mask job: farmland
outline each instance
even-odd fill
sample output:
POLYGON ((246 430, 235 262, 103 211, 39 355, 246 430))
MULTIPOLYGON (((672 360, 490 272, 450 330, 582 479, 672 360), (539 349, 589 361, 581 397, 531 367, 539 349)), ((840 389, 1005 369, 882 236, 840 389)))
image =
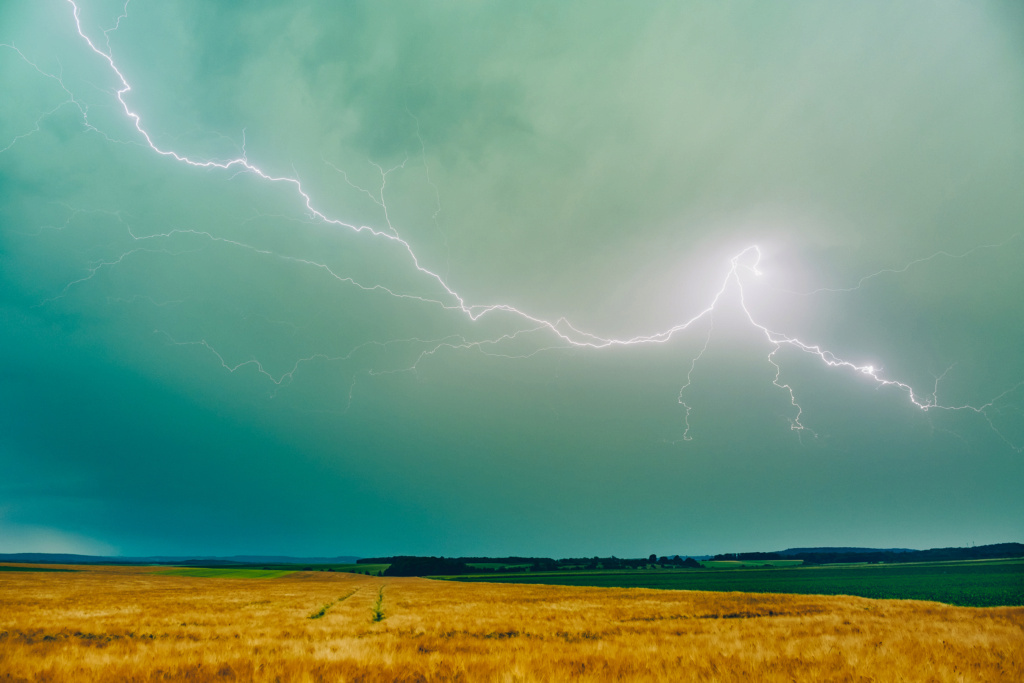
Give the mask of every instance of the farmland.
POLYGON ((58 568, 42 566, 23 566, 0 564, 0 571, 36 572, 66 572, 75 571, 75 570, 64 568, 58 568))
POLYGON ((175 568, 162 570, 164 575, 184 576, 206 578, 266 579, 280 578, 293 572, 284 570, 270 570, 239 568, 175 568))
POLYGON ((0 580, 0 681, 215 680, 505 681, 520 680, 640 681, 843 680, 1024 680, 1024 608, 962 608, 935 603, 851 597, 651 590, 647 589, 469 583, 303 571, 257 580, 171 573, 162 567, 102 567, 76 567, 73 573, 2 572, 0 580))
POLYGON ((323 564, 311 563, 307 564, 283 563, 261 563, 257 564, 251 564, 237 565, 231 568, 244 569, 252 569, 294 571, 298 570, 309 571, 343 572, 357 574, 375 575, 387 569, 389 565, 385 563, 373 563, 323 564))
POLYGON ((933 600, 954 605, 981 607, 1004 606, 1024 606, 1024 559, 920 563, 892 565, 838 565, 811 567, 632 571, 596 571, 495 574, 449 577, 461 581, 474 581, 616 587, 642 587, 646 588, 835 595, 853 595, 871 598, 933 600))
POLYGON ((708 560, 700 563, 707 568, 723 569, 738 568, 756 568, 763 567, 767 568, 778 567, 795 567, 799 566, 804 562, 801 560, 782 560, 760 561, 722 561, 708 560))

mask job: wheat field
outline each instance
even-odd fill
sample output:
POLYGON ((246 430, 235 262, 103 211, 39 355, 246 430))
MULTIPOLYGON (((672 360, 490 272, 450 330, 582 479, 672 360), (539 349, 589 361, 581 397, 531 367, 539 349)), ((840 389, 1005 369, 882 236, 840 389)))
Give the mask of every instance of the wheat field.
POLYGON ((272 579, 211 578, 169 575, 164 568, 80 567, 76 573, 0 572, 0 681, 509 681, 1024 681, 1024 608, 962 608, 927 602, 874 600, 848 597, 462 583, 302 571, 272 579))

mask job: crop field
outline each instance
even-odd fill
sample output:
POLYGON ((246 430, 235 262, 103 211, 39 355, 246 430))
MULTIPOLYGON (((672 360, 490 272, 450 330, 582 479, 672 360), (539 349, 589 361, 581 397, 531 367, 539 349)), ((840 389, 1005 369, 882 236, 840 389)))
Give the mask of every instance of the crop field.
POLYGON ((76 573, 0 572, 0 681, 321 681, 680 681, 905 680, 909 681, 1024 680, 1024 608, 961 608, 937 603, 848 597, 472 583, 301 571, 270 579, 254 580, 175 574, 158 567, 76 567, 76 573))
POLYGON ((280 570, 270 570, 239 568, 175 568, 160 570, 163 574, 168 575, 207 578, 261 579, 269 579, 278 578, 292 573, 292 571, 280 570))
POLYGON ((1024 559, 870 565, 860 565, 722 570, 708 569, 639 571, 631 570, 497 574, 445 577, 453 580, 613 587, 642 587, 646 588, 835 595, 851 595, 873 598, 932 600, 960 606, 990 607, 997 606, 1024 606, 1024 559))
POLYGON ((36 572, 69 572, 75 570, 64 568, 58 568, 42 566, 21 566, 0 564, 0 571, 36 572))
POLYGON ((358 564, 354 563, 344 564, 313 564, 304 566, 291 563, 262 563, 258 564, 247 564, 236 567, 224 567, 224 569, 256 569, 293 571, 300 569, 308 571, 344 572, 358 574, 376 575, 388 568, 390 564, 358 564))
POLYGON ((705 567, 710 568, 737 568, 760 567, 795 567, 803 564, 803 560, 744 560, 740 561, 724 560, 707 560, 700 563, 705 567))
POLYGON ((346 565, 329 565, 330 569, 337 571, 362 574, 371 574, 375 575, 379 572, 386 570, 389 566, 388 564, 348 564, 346 565))

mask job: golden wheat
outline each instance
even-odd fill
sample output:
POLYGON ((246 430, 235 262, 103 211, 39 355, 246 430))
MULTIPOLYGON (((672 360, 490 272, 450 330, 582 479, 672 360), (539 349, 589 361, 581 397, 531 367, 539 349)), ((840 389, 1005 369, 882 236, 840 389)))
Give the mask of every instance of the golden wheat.
POLYGON ((157 568, 90 567, 75 573, 0 572, 0 681, 150 681, 161 680, 352 681, 764 681, 1024 680, 1024 608, 959 608, 929 602, 868 600, 863 598, 492 584, 469 584, 302 571, 279 579, 253 580, 169 576, 157 568))

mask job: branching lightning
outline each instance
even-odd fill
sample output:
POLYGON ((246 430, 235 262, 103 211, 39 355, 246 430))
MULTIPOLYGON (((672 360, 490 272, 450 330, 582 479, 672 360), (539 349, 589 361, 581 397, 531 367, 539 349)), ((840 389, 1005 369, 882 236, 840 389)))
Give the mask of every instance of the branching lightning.
POLYGON ((860 278, 857 283, 849 287, 837 288, 819 288, 805 292, 788 292, 809 296, 824 292, 835 293, 854 292, 871 280, 886 275, 893 275, 905 273, 915 266, 940 258, 963 259, 979 251, 1002 248, 1020 238, 1021 234, 1015 234, 1000 243, 979 245, 971 248, 959 254, 955 254, 941 250, 924 257, 912 260, 899 268, 887 268, 876 271, 860 278))
POLYGON ((78 110, 87 128, 94 130, 88 123, 88 112, 86 107, 76 100, 73 94, 64 83, 62 73, 52 74, 45 71, 32 61, 18 48, 11 44, 2 43, 0 46, 16 52, 23 61, 45 77, 56 82, 68 97, 66 99, 38 117, 31 129, 15 136, 7 145, 0 149, 0 153, 7 152, 19 142, 39 132, 43 121, 67 106, 73 106, 78 110))
MULTIPOLYGON (((354 184, 343 170, 324 159, 349 185, 366 196, 382 210, 386 227, 379 228, 347 222, 322 212, 296 175, 281 175, 265 170, 249 159, 244 134, 240 157, 224 160, 198 160, 157 144, 138 113, 127 103, 132 87, 110 48, 110 36, 127 16, 127 4, 113 27, 103 31, 104 50, 85 33, 76 0, 68 0, 78 35, 96 57, 104 62, 119 84, 114 95, 143 142, 153 153, 191 167, 248 174, 271 184, 289 186, 312 221, 369 236, 396 250, 437 294, 418 294, 377 283, 362 282, 335 270, 325 262, 286 255, 202 230, 181 228, 141 236, 125 225, 135 246, 115 259, 98 261, 87 268, 86 275, 68 283, 52 300, 65 296, 70 290, 137 253, 168 250, 154 246, 176 236, 221 245, 323 272, 344 286, 455 312, 472 324, 487 316, 513 322, 517 329, 481 341, 456 334, 433 339, 411 338, 359 344, 343 355, 316 353, 296 360, 289 370, 274 374, 255 358, 233 363, 205 339, 180 341, 164 331, 155 331, 173 345, 198 347, 215 356, 230 374, 249 367, 278 387, 292 381, 302 365, 316 361, 337 362, 349 360, 366 349, 403 345, 421 350, 410 364, 394 370, 370 370, 369 375, 414 371, 421 361, 445 349, 468 350, 511 358, 523 358, 554 349, 598 349, 664 344, 689 331, 705 330, 703 344, 691 360, 677 398, 684 411, 683 440, 690 440, 690 406, 683 397, 711 341, 715 313, 724 297, 737 304, 747 323, 762 334, 768 349, 765 359, 774 369, 773 384, 788 397, 792 412, 790 423, 792 431, 814 433, 801 422, 804 411, 792 386, 784 380, 777 354, 786 347, 818 360, 824 367, 859 375, 880 388, 901 392, 920 411, 968 411, 981 415, 999 436, 1018 452, 1024 449, 1000 433, 990 415, 997 403, 1024 386, 1022 381, 981 405, 939 402, 939 384, 949 370, 936 378, 931 393, 921 393, 904 381, 885 376, 880 368, 847 360, 816 344, 776 330, 761 322, 749 308, 744 284, 761 275, 762 251, 753 244, 731 257, 720 284, 707 306, 692 316, 662 331, 622 338, 607 337, 578 329, 564 318, 548 320, 506 303, 473 304, 448 284, 446 264, 443 274, 424 266, 411 245, 392 224, 384 191, 390 174, 404 168, 409 158, 391 169, 375 164, 381 179, 376 192, 354 184), (528 338, 535 342, 529 351, 510 351, 507 345, 528 338)), ((999 245, 982 245, 960 255, 939 252, 896 269, 884 269, 861 278, 855 286, 844 289, 818 289, 808 293, 852 291, 880 275, 903 273, 915 265, 943 256, 955 258, 999 245)), ((42 115, 41 119, 68 105, 77 107, 88 127, 87 109, 76 100, 59 75, 45 73, 13 45, 5 45, 43 75, 56 81, 68 96, 64 102, 42 115)), ((437 210, 433 216, 436 229, 441 197, 427 170, 429 183, 437 193, 437 210)), ((36 131, 30 131, 17 137, 2 152, 36 131)), ((355 379, 349 389, 349 402, 355 386, 355 379)), ((423 148, 417 119, 417 136, 423 148)))

